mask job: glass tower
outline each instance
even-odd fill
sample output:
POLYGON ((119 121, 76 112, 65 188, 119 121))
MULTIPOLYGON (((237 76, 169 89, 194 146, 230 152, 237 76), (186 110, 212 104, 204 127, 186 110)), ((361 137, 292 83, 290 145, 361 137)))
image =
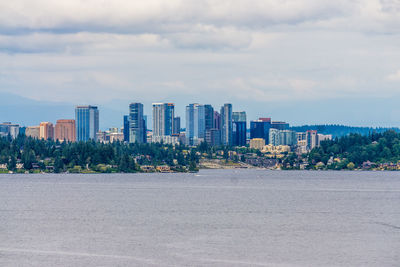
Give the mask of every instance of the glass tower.
POLYGON ((96 140, 96 134, 99 130, 99 111, 97 106, 77 106, 75 109, 76 131, 76 135, 77 141, 81 141, 96 140))
POLYGON ((246 144, 247 127, 246 122, 246 112, 242 111, 243 112, 233 112, 232 114, 233 128, 232 127, 233 134, 233 138, 232 142, 233 146, 245 146, 246 144))
POLYGON ((153 136, 168 136, 172 135, 173 131, 174 117, 174 104, 172 103, 153 103, 153 136))
POLYGON ((232 145, 232 136, 233 138, 232 132, 233 128, 232 121, 232 104, 224 104, 224 105, 221 109, 221 141, 222 145, 232 145))
POLYGON ((196 145, 200 143, 205 140, 206 127, 205 106, 200 104, 189 104, 186 108, 186 143, 189 145, 196 145))
POLYGON ((131 103, 129 106, 129 142, 132 143, 143 143, 145 139, 145 123, 143 115, 143 104, 139 103, 131 103))

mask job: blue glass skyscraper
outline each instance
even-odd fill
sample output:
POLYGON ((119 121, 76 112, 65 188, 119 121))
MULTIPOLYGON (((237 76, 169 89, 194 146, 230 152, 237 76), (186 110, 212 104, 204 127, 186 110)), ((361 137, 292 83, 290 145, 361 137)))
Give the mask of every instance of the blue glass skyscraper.
POLYGON ((174 114, 174 104, 172 103, 153 103, 153 136, 169 136, 173 134, 174 114))
POLYGON ((251 121, 250 124, 250 139, 259 138, 261 138, 265 140, 266 144, 270 143, 269 142, 269 134, 271 127, 271 122, 269 118, 262 118, 259 120, 251 121))
POLYGON ((143 104, 139 103, 131 103, 129 106, 129 142, 132 143, 143 143, 145 139, 145 121, 143 115, 143 104))
POLYGON ((232 136, 233 138, 232 131, 233 126, 232 123, 232 104, 224 104, 224 105, 221 109, 221 141, 222 145, 232 145, 232 136))
POLYGON ((81 141, 96 140, 96 135, 99 130, 99 112, 97 106, 92 106, 77 106, 75 109, 76 131, 76 135, 77 141, 81 141))
POLYGON ((129 142, 129 117, 128 115, 124 115, 123 120, 123 124, 124 128, 123 132, 124 136, 124 140, 125 142, 129 142))
POLYGON ((189 104, 186 108, 186 143, 189 145, 197 145, 202 142, 205 141, 206 127, 205 106, 200 104, 189 104))
POLYGON ((247 132, 246 119, 246 112, 242 111, 243 112, 233 112, 232 115, 233 126, 232 129, 233 134, 232 145, 235 146, 245 146, 246 144, 246 136, 247 132))

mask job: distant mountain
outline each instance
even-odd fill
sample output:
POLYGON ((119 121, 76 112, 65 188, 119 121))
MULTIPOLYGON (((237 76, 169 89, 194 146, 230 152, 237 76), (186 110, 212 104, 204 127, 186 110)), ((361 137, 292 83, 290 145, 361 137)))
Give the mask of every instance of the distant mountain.
POLYGON ((340 125, 305 125, 301 126, 297 126, 289 127, 293 130, 299 132, 304 132, 308 130, 316 130, 319 132, 317 133, 326 134, 332 134, 333 138, 347 135, 351 133, 357 133, 363 135, 367 135, 370 133, 374 132, 378 133, 382 133, 388 130, 393 130, 397 132, 400 132, 400 128, 392 127, 393 128, 379 127, 356 127, 340 125))
MULTIPOLYGON (((75 115, 75 105, 67 102, 56 102, 38 101, 8 93, 0 92, 1 105, 0 106, 0 122, 11 122, 19 124, 22 126, 26 126, 37 125, 44 121, 49 121, 54 123, 59 119, 74 119, 75 115)), ((98 105, 100 114, 100 129, 106 129, 112 127, 122 127, 123 123, 123 112, 100 105, 98 105)))

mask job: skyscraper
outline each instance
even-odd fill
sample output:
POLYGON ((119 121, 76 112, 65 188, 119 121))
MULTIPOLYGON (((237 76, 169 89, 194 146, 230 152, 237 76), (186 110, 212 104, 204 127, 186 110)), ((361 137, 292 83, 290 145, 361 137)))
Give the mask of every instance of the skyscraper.
POLYGON ((213 128, 218 129, 220 130, 221 128, 221 115, 218 111, 214 111, 214 123, 213 128))
POLYGON ((272 121, 271 124, 271 128, 277 129, 280 130, 288 130, 289 128, 289 123, 284 122, 280 121, 272 121))
POLYGON ((124 142, 129 142, 129 115, 124 115, 123 118, 123 128, 124 126, 123 132, 124 138, 124 142))
POLYGON ((145 131, 143 113, 143 104, 139 103, 131 103, 129 106, 129 142, 132 143, 143 143, 145 139, 145 131))
POLYGON ((40 135, 40 126, 28 126, 25 131, 25 135, 33 138, 39 139, 40 135))
POLYGON ((77 141, 87 141, 91 139, 96 141, 96 135, 99 130, 99 111, 97 106, 92 106, 77 106, 75 109, 76 132, 77 141))
POLYGON ((246 112, 242 111, 243 112, 233 112, 232 115, 233 126, 232 127, 232 134, 233 136, 232 141, 232 145, 235 146, 245 146, 246 144, 246 136, 247 132, 246 119, 246 112))
POLYGON ((178 135, 180 134, 181 122, 180 117, 175 117, 174 120, 173 130, 173 134, 178 135))
POLYGON ((246 122, 246 113, 245 111, 241 111, 239 112, 232 112, 232 121, 237 122, 246 122))
POLYGON ((276 128, 271 128, 269 131, 269 144, 276 146, 281 145, 281 139, 280 130, 274 129, 276 128))
POLYGON ((222 145, 232 145, 232 104, 224 104, 224 105, 221 109, 221 141, 222 145))
POLYGON ((316 130, 307 130, 306 132, 307 144, 307 148, 308 150, 312 150, 313 148, 317 147, 318 143, 318 134, 316 130))
POLYGON ((172 135, 173 131, 174 115, 174 104, 172 103, 153 103, 153 137, 160 136, 168 136, 172 135))
POLYGON ((260 118, 259 120, 251 121, 250 124, 250 139, 259 138, 260 138, 264 139, 266 143, 269 143, 269 133, 271 126, 271 122, 270 118, 260 118))
POLYGON ((206 130, 214 128, 214 110, 212 106, 207 104, 208 105, 204 105, 205 115, 205 128, 206 130))
POLYGON ((73 142, 77 141, 76 140, 76 131, 75 120, 69 119, 64 119, 62 120, 57 120, 57 122, 55 128, 55 140, 73 142))
POLYGON ((20 131, 20 126, 17 124, 13 124, 10 122, 5 122, 1 124, 0 125, 0 137, 7 137, 9 134, 13 139, 17 137, 20 131))
POLYGON ((54 138, 54 127, 52 123, 50 122, 41 122, 39 128, 40 126, 39 131, 40 131, 39 136, 40 139, 48 140, 49 139, 53 140, 54 138))
POLYGON ((205 114, 205 106, 200 104, 189 104, 186 108, 186 144, 191 145, 196 145, 200 143, 205 140, 206 127, 205 114))

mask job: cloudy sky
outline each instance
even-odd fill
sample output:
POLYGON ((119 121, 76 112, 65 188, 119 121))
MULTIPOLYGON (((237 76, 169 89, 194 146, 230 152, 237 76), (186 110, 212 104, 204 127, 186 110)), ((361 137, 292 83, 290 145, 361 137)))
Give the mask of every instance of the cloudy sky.
MULTIPOLYGON (((210 103, 218 107, 225 102, 232 102, 235 110, 247 110, 249 120, 261 116, 271 116, 277 120, 286 120, 295 125, 310 123, 332 123, 379 126, 400 126, 400 57, 400 0, 209 0, 63 0, 14 0, 0 2, 0 93, 10 93, 37 101, 58 102, 69 104, 93 104, 124 113, 129 102, 144 102, 148 114, 152 102, 167 101, 176 103, 178 115, 184 116, 184 105, 195 102, 210 103)), ((0 119, 7 120, 7 114, 1 114, 0 119)), ((104 125, 111 126, 108 120, 104 125)))

